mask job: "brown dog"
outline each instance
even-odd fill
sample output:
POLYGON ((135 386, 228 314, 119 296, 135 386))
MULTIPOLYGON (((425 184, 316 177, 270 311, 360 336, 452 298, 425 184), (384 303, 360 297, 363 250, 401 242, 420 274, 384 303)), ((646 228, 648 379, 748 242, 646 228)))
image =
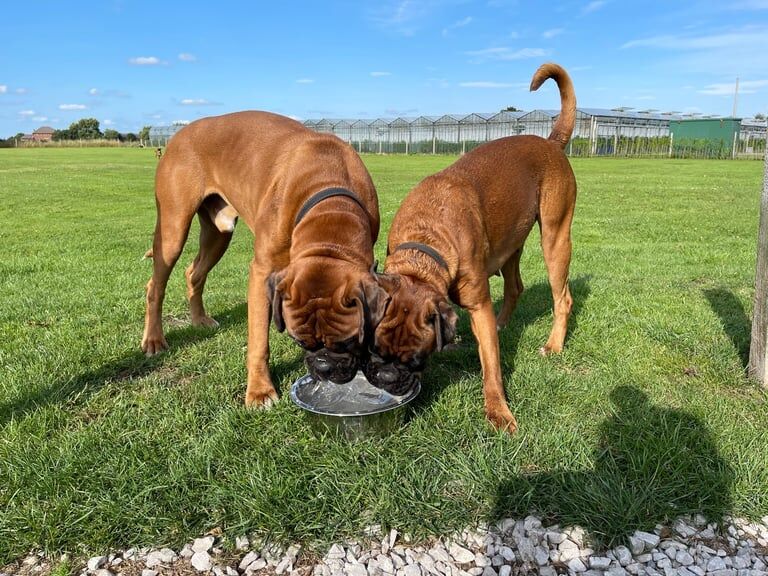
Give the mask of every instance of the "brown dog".
POLYGON ((574 128, 576 102, 570 78, 560 66, 550 63, 539 67, 532 80, 531 90, 536 90, 549 77, 558 82, 562 109, 548 140, 535 136, 516 136, 499 139, 478 147, 441 172, 425 179, 405 198, 392 223, 388 239, 388 254, 381 282, 393 298, 375 332, 375 352, 365 369, 368 379, 377 386, 402 394, 424 367, 428 355, 454 339, 456 318, 447 298, 468 310, 481 361, 486 415, 495 427, 514 432, 517 423, 506 403, 500 367, 497 329, 507 324, 523 288, 518 266, 524 243, 535 221, 541 226, 541 241, 554 301, 554 325, 542 353, 561 352, 572 304, 567 281, 571 252, 570 230, 576 195, 575 177, 563 150, 574 128), (504 278, 504 302, 496 319, 489 291, 489 276, 500 270, 504 278))
POLYGON ((292 119, 264 112, 242 112, 198 120, 178 132, 168 145, 156 172, 157 221, 153 243, 154 271, 147 287, 145 328, 141 348, 149 356, 168 348, 161 324, 162 305, 168 277, 181 252, 196 212, 200 222, 200 251, 185 272, 192 325, 218 326, 205 312, 201 295, 209 272, 227 250, 238 216, 244 220, 255 236, 248 288, 248 336, 246 405, 270 404, 277 396, 268 371, 270 307, 278 330, 287 329, 290 336, 307 351, 307 362, 313 375, 343 383, 353 377, 367 348, 366 332, 370 338, 388 297, 372 274, 373 246, 379 231, 378 199, 370 175, 353 149, 335 136, 313 132, 292 119))

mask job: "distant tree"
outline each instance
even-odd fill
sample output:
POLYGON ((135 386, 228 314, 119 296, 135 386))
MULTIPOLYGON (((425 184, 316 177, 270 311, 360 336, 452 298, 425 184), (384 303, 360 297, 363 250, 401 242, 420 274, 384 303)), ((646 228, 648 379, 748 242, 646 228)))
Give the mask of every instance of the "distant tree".
POLYGON ((135 142, 139 141, 139 137, 134 133, 130 132, 129 133, 121 134, 123 140, 127 142, 135 142))
POLYGON ((100 130, 98 119, 93 118, 85 118, 70 124, 69 131, 71 139, 93 139, 100 138, 103 136, 100 130))
POLYGON ((118 140, 120 139, 120 135, 118 131, 113 129, 106 129, 103 134, 104 138, 108 140, 118 140))
POLYGON ((510 106, 506 108, 503 110, 513 112, 520 111, 520 110, 513 106, 510 106))
POLYGON ((20 132, 13 136, 10 136, 6 139, 0 139, 0 147, 13 147, 18 145, 18 143, 24 135, 24 133, 20 132))
POLYGON ((70 133, 68 129, 62 129, 60 130, 55 130, 53 134, 52 139, 55 141, 70 140, 71 138, 70 133))
POLYGON ((144 126, 140 131, 138 136, 142 144, 143 145, 147 143, 148 143, 149 139, 150 126, 144 126))
POLYGON ((758 120, 765 120, 766 118, 765 114, 759 113, 754 115, 754 118, 758 120))

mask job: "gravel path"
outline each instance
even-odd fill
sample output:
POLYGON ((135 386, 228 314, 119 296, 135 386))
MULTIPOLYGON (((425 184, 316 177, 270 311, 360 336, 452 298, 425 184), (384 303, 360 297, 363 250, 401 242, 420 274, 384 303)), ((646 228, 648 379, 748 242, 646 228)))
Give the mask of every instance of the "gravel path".
MULTIPOLYGON (((609 550, 596 551, 590 547, 583 529, 576 527, 543 526, 538 518, 530 516, 522 520, 506 519, 493 526, 483 527, 429 542, 415 543, 395 530, 384 533, 377 527, 370 527, 363 542, 336 543, 322 553, 305 552, 297 545, 282 549, 264 546, 245 537, 238 537, 232 542, 220 536, 207 536, 196 539, 178 551, 167 549, 132 549, 92 558, 68 559, 75 573, 81 576, 273 576, 510 576, 520 574, 606 576, 706 576, 768 576, 768 516, 757 522, 728 518, 721 524, 709 523, 702 517, 680 518, 670 526, 658 526, 653 533, 637 531, 622 545, 609 550)), ((54 561, 37 554, 31 554, 18 562, 0 570, 0 576, 47 576, 60 560, 54 561)))

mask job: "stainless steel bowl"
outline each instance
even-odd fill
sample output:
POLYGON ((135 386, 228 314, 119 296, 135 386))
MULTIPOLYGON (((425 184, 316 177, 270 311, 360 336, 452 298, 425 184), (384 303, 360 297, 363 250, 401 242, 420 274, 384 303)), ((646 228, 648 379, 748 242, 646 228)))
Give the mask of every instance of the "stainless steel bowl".
POLYGON ((421 386, 419 382, 410 392, 402 396, 396 396, 371 385, 360 370, 350 383, 340 385, 328 381, 316 380, 310 375, 303 376, 292 385, 290 395, 293 402, 306 411, 307 417, 314 431, 319 434, 328 434, 348 440, 357 440, 362 438, 387 435, 400 427, 403 423, 408 403, 419 394, 421 386))

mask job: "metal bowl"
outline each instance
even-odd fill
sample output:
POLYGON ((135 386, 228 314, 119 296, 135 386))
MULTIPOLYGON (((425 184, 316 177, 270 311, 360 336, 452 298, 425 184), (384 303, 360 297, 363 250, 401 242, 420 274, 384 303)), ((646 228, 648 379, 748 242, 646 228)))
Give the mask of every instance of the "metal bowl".
POLYGON ((291 386, 290 397, 294 403, 306 411, 308 420, 316 434, 328 434, 348 440, 356 440, 369 437, 380 437, 388 434, 399 428, 403 423, 408 403, 419 394, 421 386, 419 382, 405 395, 396 396, 371 385, 360 370, 349 383, 339 385, 329 381, 315 380, 310 374, 300 378, 291 386))

